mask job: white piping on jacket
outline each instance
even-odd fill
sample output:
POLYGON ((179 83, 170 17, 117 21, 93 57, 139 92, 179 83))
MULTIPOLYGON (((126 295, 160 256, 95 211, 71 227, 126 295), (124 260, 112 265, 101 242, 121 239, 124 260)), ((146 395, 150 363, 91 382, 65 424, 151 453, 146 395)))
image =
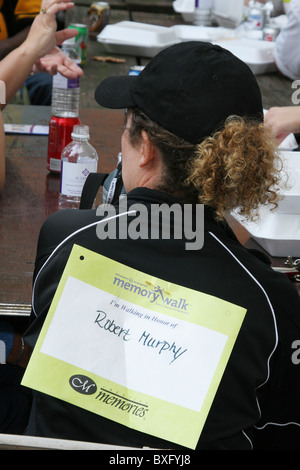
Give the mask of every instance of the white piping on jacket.
POLYGON ((36 283, 41 272, 56 252, 57 250, 61 248, 61 246, 74 236, 83 231, 101 223, 103 223, 118 217, 123 216, 121 215, 135 214, 136 212, 134 209, 133 211, 129 211, 120 213, 109 217, 107 217, 98 221, 83 227, 82 227, 66 237, 63 241, 59 243, 50 255, 42 266, 37 274, 33 285, 32 300, 32 310, 35 316, 37 317, 37 313, 35 312, 34 303, 34 294, 36 283))
MULTIPOLYGON (((253 275, 242 263, 231 251, 216 235, 211 232, 208 233, 232 256, 235 260, 260 288, 266 298, 270 308, 273 317, 275 334, 275 343, 274 347, 269 356, 267 363, 267 375, 266 379, 263 383, 258 386, 256 390, 263 386, 269 379, 270 375, 270 360, 276 349, 278 344, 278 335, 277 324, 274 309, 268 295, 263 287, 259 282, 253 275)), ((256 399, 257 405, 259 413, 261 417, 261 410, 257 396, 256 399)), ((251 447, 253 448, 252 442, 243 429, 243 433, 251 443, 251 447)))
POLYGON ((270 365, 269 367, 270 360, 276 349, 278 344, 278 337, 277 324, 274 310, 271 302, 265 290, 259 282, 252 274, 241 262, 230 250, 226 245, 222 242, 211 232, 208 233, 219 242, 237 262, 247 273, 254 281, 257 284, 264 294, 266 298, 270 308, 273 317, 275 334, 275 345, 273 349, 270 354, 268 361, 267 360, 268 368, 267 366, 268 372, 267 377, 265 381, 260 385, 256 388, 259 388, 265 384, 268 380, 270 375, 270 365))
MULTIPOLYGON (((270 300, 267 294, 264 289, 258 281, 238 259, 229 249, 226 245, 222 242, 211 232, 208 233, 219 242, 230 254, 240 265, 258 285, 263 292, 266 297, 270 307, 273 316, 275 332, 275 337, 276 339, 274 348, 269 357, 268 362, 268 376, 266 380, 262 384, 257 387, 257 389, 261 387, 268 381, 270 374, 270 367, 269 365, 271 357, 276 349, 278 344, 278 337, 277 324, 274 310, 270 300)), ((284 427, 289 425, 293 425, 300 426, 300 423, 292 422, 285 423, 281 423, 267 422, 263 426, 259 427, 254 425, 255 429, 261 430, 270 425, 281 427, 284 427)), ((244 431, 242 431, 243 433, 251 443, 251 447, 254 448, 250 439, 244 431)), ((257 396, 256 398, 258 408, 261 416, 261 410, 259 404, 257 396)))

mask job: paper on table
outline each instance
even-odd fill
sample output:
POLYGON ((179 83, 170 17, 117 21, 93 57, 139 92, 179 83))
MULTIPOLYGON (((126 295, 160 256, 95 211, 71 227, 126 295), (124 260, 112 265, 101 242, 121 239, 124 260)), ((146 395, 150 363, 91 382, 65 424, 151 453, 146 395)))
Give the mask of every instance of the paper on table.
POLYGON ((4 127, 5 133, 10 134, 10 133, 15 134, 27 134, 44 135, 48 135, 49 133, 49 126, 37 125, 14 124, 13 124, 4 124, 4 127))

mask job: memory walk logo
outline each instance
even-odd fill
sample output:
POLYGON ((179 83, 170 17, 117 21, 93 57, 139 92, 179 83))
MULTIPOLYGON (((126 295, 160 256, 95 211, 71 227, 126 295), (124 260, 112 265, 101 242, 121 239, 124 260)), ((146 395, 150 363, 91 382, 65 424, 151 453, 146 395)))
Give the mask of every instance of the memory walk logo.
POLYGON ((128 291, 134 294, 145 298, 149 300, 149 303, 155 303, 159 304, 162 303, 164 307, 168 307, 183 312, 187 312, 187 308, 189 304, 186 301, 186 299, 182 298, 177 299, 169 296, 170 294, 166 292, 161 288, 159 286, 155 287, 155 286, 147 288, 146 285, 139 285, 131 280, 122 279, 118 276, 114 276, 113 285, 128 291))
POLYGON ((119 210, 117 214, 115 206, 108 204, 103 204, 97 208, 96 215, 104 218, 101 223, 97 225, 96 232, 99 239, 129 239, 133 240, 142 239, 146 239, 157 240, 162 239, 166 240, 170 239, 185 240, 185 250, 198 250, 203 247, 204 239, 204 204, 183 204, 175 203, 171 205, 165 203, 161 204, 152 204, 149 206, 139 203, 132 204, 128 209, 127 202, 127 195, 119 197, 119 210))

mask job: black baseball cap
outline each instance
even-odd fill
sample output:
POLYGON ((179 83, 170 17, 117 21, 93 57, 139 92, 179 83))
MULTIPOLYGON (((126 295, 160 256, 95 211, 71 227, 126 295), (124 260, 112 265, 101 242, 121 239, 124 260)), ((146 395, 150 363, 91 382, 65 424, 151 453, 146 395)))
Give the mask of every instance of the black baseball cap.
POLYGON ((190 41, 173 45, 158 53, 137 76, 114 76, 104 79, 97 87, 95 93, 95 99, 102 107, 118 109, 136 107, 141 110, 152 120, 170 132, 193 144, 199 143, 206 137, 211 135, 222 126, 227 118, 233 114, 263 122, 263 109, 260 89, 252 72, 246 64, 227 50, 217 45, 206 42, 190 41))

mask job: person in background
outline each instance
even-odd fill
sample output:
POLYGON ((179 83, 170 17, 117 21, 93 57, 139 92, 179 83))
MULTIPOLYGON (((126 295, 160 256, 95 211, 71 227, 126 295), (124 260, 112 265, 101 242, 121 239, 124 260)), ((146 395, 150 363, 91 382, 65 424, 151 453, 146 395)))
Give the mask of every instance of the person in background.
POLYGON ((281 30, 277 38, 276 39, 274 53, 275 62, 278 69, 282 74, 292 80, 296 80, 300 78, 300 44, 299 40, 300 36, 300 0, 291 0, 287 15, 287 23, 281 30))
MULTIPOLYGON (((35 18, 27 36, 23 43, 4 58, 0 63, 0 79, 6 87, 6 102, 8 102, 19 88, 34 67, 45 72, 52 73, 59 71, 68 77, 73 78, 82 73, 81 69, 70 59, 60 52, 56 45, 75 35, 76 31, 72 29, 67 29, 56 32, 56 14, 75 6, 68 0, 43 0, 41 4, 41 10, 35 18)), ((0 366, 0 432, 9 433, 22 433, 26 424, 31 404, 31 394, 19 385, 30 353, 28 345, 24 344, 20 334, 14 331, 10 324, 0 321, 0 340, 6 343, 6 364, 0 366)), ((0 111, 0 188, 4 186, 5 174, 5 137, 1 109, 0 111)), ((1 103, 3 109, 6 103, 1 103)))
MULTIPOLYGON (((281 13, 287 13, 287 21, 276 38, 274 52, 274 58, 277 69, 285 76, 293 80, 299 79, 300 75, 300 46, 299 42, 300 32, 300 0, 291 0, 289 1, 282 2, 282 11, 278 10, 279 6, 277 0, 273 12, 273 16, 276 16, 281 13)), ((245 6, 249 5, 249 0, 245 0, 245 6)), ((260 3, 266 3, 266 0, 260 0, 260 3)))
MULTIPOLYGON (((0 0, 0 61, 8 54, 23 43, 29 31, 31 25, 35 17, 39 13, 41 6, 41 0, 0 0)), ((49 74, 39 73, 31 73, 25 81, 26 88, 31 104, 36 105, 51 105, 52 79, 49 74)), ((22 87, 21 91, 25 90, 22 87)))
POLYGON ((31 23, 38 14, 41 7, 41 0, 0 0, 0 55, 1 59, 24 41, 29 31, 31 23))
POLYGON ((283 14, 286 14, 289 8, 290 0, 272 0, 273 6, 273 10, 271 14, 271 16, 275 16, 273 17, 279 16, 283 14))
MULTIPOLYGON (((0 86, 5 87, 5 102, 0 102, 0 110, 2 110, 23 84, 31 71, 36 71, 46 73, 52 75, 59 72, 71 79, 83 74, 83 70, 61 51, 57 46, 67 39, 76 35, 76 30, 68 29, 57 31, 56 14, 61 11, 71 8, 75 5, 69 1, 55 0, 54 3, 49 0, 43 0, 41 12, 35 18, 29 31, 28 35, 22 44, 7 55, 0 62, 0 86)), ((0 158, 0 190, 2 189, 5 179, 5 160, 4 145, 2 142, 0 158)))
MULTIPOLYGON (((273 17, 287 12, 287 22, 280 32, 275 42, 274 57, 277 68, 281 73, 292 80, 296 80, 300 79, 300 44, 299 40, 300 36, 300 0, 283 1, 279 0, 273 0, 274 8, 273 17)), ((297 134, 300 133, 300 110, 298 106, 285 106, 281 107, 274 107, 269 109, 265 116, 265 125, 271 129, 279 144, 291 133, 297 134)), ((249 0, 245 0, 245 5, 249 4, 249 0)), ((265 3, 265 0, 261 0, 261 3, 265 3)))
MULTIPOLYGON (((247 313, 201 434, 198 438, 196 450, 230 450, 280 448, 285 445, 298 448, 300 436, 300 411, 299 407, 300 377, 298 367, 291 362, 291 345, 300 335, 300 298, 290 279, 270 268, 270 261, 261 253, 250 251, 239 243, 226 221, 226 215, 235 209, 248 219, 254 218, 261 204, 276 205, 281 174, 276 151, 277 145, 269 130, 264 126, 261 94, 256 80, 248 66, 228 51, 219 46, 204 42, 184 42, 167 48, 152 59, 138 76, 117 76, 107 78, 98 85, 94 96, 101 107, 127 109, 121 141, 123 182, 126 190, 128 217, 121 233, 116 229, 112 235, 102 238, 97 235, 97 224, 106 223, 105 215, 94 210, 66 210, 55 213, 45 222, 40 232, 35 265, 32 310, 32 322, 24 336, 24 341, 34 348, 71 251, 75 244, 151 276, 176 284, 243 307, 247 313), (161 217, 152 240, 152 208, 163 205, 170 210, 173 204, 192 206, 192 221, 199 204, 204 204, 204 245, 194 250, 186 250, 186 234, 176 237, 174 231, 175 220, 169 218, 168 239, 162 235, 163 223, 161 217), (140 237, 131 237, 128 230, 131 223, 140 225, 140 237), (145 220, 141 221, 138 214, 129 214, 142 204, 145 209, 145 220), (278 436, 267 439, 270 427, 278 436)), ((146 428, 143 433, 114 421, 115 415, 101 416, 34 389, 32 410, 26 434, 54 438, 64 438, 117 445, 163 449, 179 449, 179 445, 149 434, 146 428)), ((115 341, 108 339, 107 350, 128 372, 128 376, 141 374, 135 365, 114 350, 115 341)), ((89 355, 95 360, 106 362, 107 356, 89 342, 89 355)), ((203 358, 193 355, 190 374, 199 374, 197 365, 203 358)), ((145 373, 160 383, 160 375, 149 367, 145 373)), ((116 223, 123 213, 119 199, 115 205, 116 223)), ((80 342, 77 332, 73 336, 77 349, 80 342)), ((160 416, 156 428, 166 425, 160 416)), ((100 261, 93 272, 99 272, 103 267, 100 261)), ((78 320, 84 326, 85 311, 78 320)), ((66 330, 66 345, 72 341, 66 330)))
MULTIPOLYGON (((270 15, 275 17, 288 12, 290 0, 272 0, 273 5, 273 9, 270 15)), ((247 6, 251 5, 251 0, 244 0, 244 5, 247 6)), ((266 0, 256 0, 260 3, 264 4, 268 1, 266 0)))

